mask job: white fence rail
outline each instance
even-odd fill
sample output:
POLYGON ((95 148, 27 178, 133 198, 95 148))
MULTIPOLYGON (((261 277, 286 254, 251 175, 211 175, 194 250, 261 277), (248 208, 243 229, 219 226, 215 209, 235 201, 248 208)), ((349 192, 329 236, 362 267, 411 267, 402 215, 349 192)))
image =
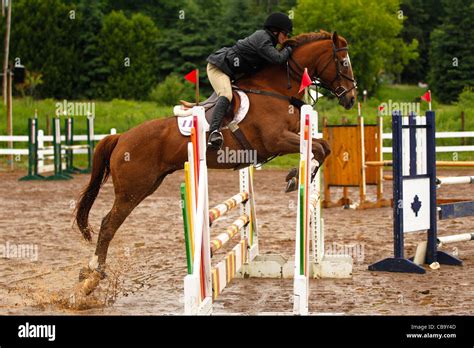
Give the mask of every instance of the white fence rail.
MULTIPOLYGON (((474 138, 474 132, 470 131, 460 131, 456 132, 436 132, 436 139, 457 138, 474 138)), ((460 145, 458 146, 436 146, 436 152, 442 153, 451 152, 474 152, 474 145, 460 145)), ((392 140, 392 133, 383 133, 382 138, 384 140, 392 140)), ((392 153, 392 146, 388 147, 383 147, 382 153, 392 153)))
MULTIPOLYGON (((0 155, 28 155, 28 136, 20 135, 8 136, 0 135, 0 142, 26 143, 25 148, 17 149, 0 148, 0 155)), ((38 146, 40 154, 47 155, 53 155, 53 149, 43 149, 45 142, 53 142, 53 135, 44 135, 43 130, 38 130, 38 146)), ((110 134, 104 134, 98 135, 94 134, 93 139, 95 141, 99 141, 111 134, 116 134, 116 129, 111 127, 110 134)), ((87 135, 74 135, 74 142, 82 142, 87 141, 87 135)), ((85 149, 75 149, 72 151, 76 154, 87 154, 89 150, 85 149)), ((61 134, 61 142, 65 142, 65 136, 61 134)))
MULTIPOLYGON (((436 152, 442 153, 451 152, 474 152, 474 145, 460 145, 458 146, 436 146, 436 152)), ((457 138, 474 138, 474 132, 470 131, 466 131, 462 132, 436 132, 436 139, 457 138)), ((0 142, 24 142, 28 143, 28 136, 21 135, 11 136, 6 136, 0 135, 0 142)), ((0 155, 28 155, 28 148, 20 149, 0 149, 0 155)), ((43 135, 40 136, 41 131, 39 131, 38 138, 38 143, 40 144, 46 142, 52 142, 53 136, 43 135)), ((74 135, 74 141, 87 141, 87 135, 74 135)), ((392 140, 392 133, 383 133, 382 138, 384 140, 392 140)), ((109 134, 104 134, 100 135, 94 135, 94 141, 98 141, 104 138, 109 134)), ((73 153, 80 154, 86 154, 88 149, 75 149, 73 153)), ((392 146, 388 147, 383 147, 383 153, 392 153, 392 146)), ((110 134, 114 134, 116 133, 115 128, 111 128, 110 134)), ((65 136, 61 135, 61 141, 65 141, 65 136)), ((322 133, 318 133, 317 136, 322 137, 322 133)), ((45 152, 46 155, 53 153, 51 149, 50 153, 45 152)), ((45 151, 50 151, 48 150, 42 150, 45 151)))

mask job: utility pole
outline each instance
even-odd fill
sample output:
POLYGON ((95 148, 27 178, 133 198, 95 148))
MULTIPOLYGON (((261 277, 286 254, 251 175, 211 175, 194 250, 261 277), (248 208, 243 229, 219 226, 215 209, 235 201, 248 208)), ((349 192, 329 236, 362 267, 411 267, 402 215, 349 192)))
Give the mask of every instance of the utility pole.
POLYGON ((10 37, 11 19, 11 10, 12 6, 11 1, 13 0, 2 0, 3 4, 2 5, 2 9, 7 5, 7 14, 6 25, 4 45, 4 53, 3 76, 3 94, 4 105, 8 104, 7 103, 7 80, 9 56, 10 37))
MULTIPOLYGON (((5 36, 4 54, 3 77, 3 97, 4 105, 6 105, 7 115, 7 128, 7 136, 13 136, 12 117, 12 72, 9 68, 9 52, 10 40, 11 18, 12 0, 2 0, 2 14, 4 14, 5 7, 7 7, 7 14, 5 36)), ((13 170, 14 168, 14 156, 10 155, 8 159, 10 165, 10 169, 13 170)), ((11 149, 13 148, 13 142, 9 141, 8 144, 8 148, 11 149)))

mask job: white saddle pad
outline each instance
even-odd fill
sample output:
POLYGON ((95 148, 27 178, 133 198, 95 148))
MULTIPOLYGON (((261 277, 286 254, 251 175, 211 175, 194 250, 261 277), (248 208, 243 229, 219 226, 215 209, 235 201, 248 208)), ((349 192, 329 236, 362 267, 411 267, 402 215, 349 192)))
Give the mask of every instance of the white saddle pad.
MULTIPOLYGON (((186 108, 182 105, 176 105, 173 110, 174 115, 178 118, 177 120, 180 131, 182 135, 186 136, 190 136, 193 121, 192 108, 186 108)), ((243 92, 237 89, 237 92, 240 98, 240 104, 239 108, 235 114, 232 122, 238 124, 244 119, 248 112, 249 106, 249 97, 243 92)), ((206 120, 205 129, 207 131, 209 131, 209 125, 206 120)))

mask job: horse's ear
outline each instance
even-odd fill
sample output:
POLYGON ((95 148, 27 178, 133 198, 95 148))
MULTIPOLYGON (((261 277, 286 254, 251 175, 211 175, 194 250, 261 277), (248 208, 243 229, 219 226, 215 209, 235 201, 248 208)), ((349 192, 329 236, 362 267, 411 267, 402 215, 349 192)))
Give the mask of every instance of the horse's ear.
POLYGON ((335 31, 334 30, 332 37, 333 42, 336 47, 338 46, 338 41, 339 41, 337 32, 335 31))

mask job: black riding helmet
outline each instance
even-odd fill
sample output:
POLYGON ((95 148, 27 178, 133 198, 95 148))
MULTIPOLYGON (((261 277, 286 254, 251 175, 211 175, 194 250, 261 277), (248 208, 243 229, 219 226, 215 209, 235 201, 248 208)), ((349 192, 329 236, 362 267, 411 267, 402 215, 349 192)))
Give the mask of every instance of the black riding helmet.
POLYGON ((290 18, 285 14, 280 12, 276 12, 269 15, 264 24, 264 28, 268 29, 272 29, 275 28, 280 30, 286 33, 286 34, 290 34, 292 32, 293 28, 293 24, 290 18))

